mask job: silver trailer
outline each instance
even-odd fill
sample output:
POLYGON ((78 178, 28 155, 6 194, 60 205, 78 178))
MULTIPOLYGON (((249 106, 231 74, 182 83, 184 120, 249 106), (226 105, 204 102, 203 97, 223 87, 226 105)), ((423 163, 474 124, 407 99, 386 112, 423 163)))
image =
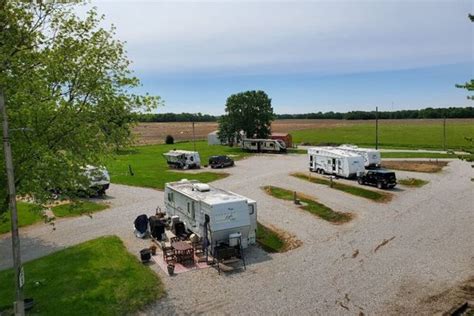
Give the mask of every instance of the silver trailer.
POLYGON ((233 238, 238 237, 241 244, 242 248, 246 248, 250 245, 256 243, 257 216, 257 207, 256 202, 252 200, 232 192, 216 188, 209 185, 201 183, 195 180, 183 180, 176 182, 166 183, 165 188, 165 209, 168 216, 179 216, 179 220, 184 222, 186 229, 207 240, 212 254, 214 247, 224 244, 233 245, 233 238))
POLYGON ((194 151, 178 150, 173 150, 163 154, 166 160, 168 165, 173 168, 181 169, 185 169, 200 168, 200 158, 199 153, 194 151))
POLYGON ((308 149, 309 163, 309 170, 312 171, 323 174, 328 174, 346 178, 353 178, 362 175, 365 169, 363 156, 356 154, 344 151, 340 149, 329 147, 314 147, 308 149))
POLYGON ((281 153, 287 151, 286 145, 282 140, 276 139, 243 139, 241 143, 242 149, 247 151, 258 152, 274 152, 281 153))
POLYGON ((368 148, 361 148, 357 146, 345 144, 338 147, 336 147, 347 152, 354 153, 360 155, 364 158, 364 164, 366 168, 373 167, 380 167, 381 163, 381 154, 379 150, 372 149, 368 148))

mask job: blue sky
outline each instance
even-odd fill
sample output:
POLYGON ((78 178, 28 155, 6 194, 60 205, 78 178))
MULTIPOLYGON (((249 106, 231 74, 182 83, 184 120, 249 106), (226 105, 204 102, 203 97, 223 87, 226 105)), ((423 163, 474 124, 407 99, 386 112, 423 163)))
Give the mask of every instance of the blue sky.
POLYGON ((371 110, 377 105, 384 110, 410 109, 423 107, 462 106, 473 105, 466 98, 466 92, 453 85, 473 78, 473 27, 466 15, 473 10, 471 1, 434 0, 308 1, 239 1, 225 0, 220 2, 186 1, 92 2, 106 17, 105 24, 114 24, 117 28, 117 37, 125 41, 135 74, 144 82, 141 90, 161 96, 166 103, 157 112, 198 112, 222 115, 226 99, 230 94, 246 90, 260 89, 268 92, 276 113, 297 113, 329 111, 371 110))

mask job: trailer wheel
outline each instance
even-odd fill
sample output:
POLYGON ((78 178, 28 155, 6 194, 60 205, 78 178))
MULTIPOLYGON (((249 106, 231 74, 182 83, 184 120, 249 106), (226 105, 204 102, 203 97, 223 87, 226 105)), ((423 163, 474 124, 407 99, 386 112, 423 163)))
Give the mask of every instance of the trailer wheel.
POLYGON ((362 178, 358 178, 358 182, 360 185, 364 185, 364 182, 362 178))
POLYGON ((377 182, 377 188, 382 189, 383 188, 383 184, 381 182, 377 182))

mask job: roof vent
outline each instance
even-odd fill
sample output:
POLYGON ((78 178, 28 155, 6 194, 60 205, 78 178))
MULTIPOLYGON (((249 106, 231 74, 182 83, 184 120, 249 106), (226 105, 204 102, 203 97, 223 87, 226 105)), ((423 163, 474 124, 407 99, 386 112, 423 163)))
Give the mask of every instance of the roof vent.
POLYGON ((210 186, 206 184, 202 183, 196 183, 195 185, 194 183, 194 188, 197 190, 201 192, 205 192, 210 191, 210 186))

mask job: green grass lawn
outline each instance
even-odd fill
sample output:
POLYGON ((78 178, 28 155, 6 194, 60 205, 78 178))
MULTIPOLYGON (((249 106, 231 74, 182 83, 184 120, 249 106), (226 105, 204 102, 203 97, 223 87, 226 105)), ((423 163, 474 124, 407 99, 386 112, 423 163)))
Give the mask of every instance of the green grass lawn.
POLYGON ((463 158, 466 156, 462 155, 458 155, 446 153, 435 153, 413 152, 382 152, 381 155, 382 158, 429 158, 434 159, 451 158, 449 159, 463 158))
POLYGON ((80 201, 76 203, 71 203, 59 205, 52 208, 53 213, 57 217, 71 217, 94 213, 108 208, 108 205, 100 203, 97 203, 89 201, 80 201))
POLYGON ((284 248, 285 244, 284 242, 276 232, 269 228, 257 222, 257 242, 265 251, 274 253, 275 252, 280 252, 284 248))
POLYGON ((399 178, 398 183, 405 186, 414 187, 421 187, 429 183, 429 181, 413 178, 409 178, 405 179, 400 179, 399 178))
MULTIPOLYGON (((107 167, 111 175, 111 181, 114 183, 153 188, 159 189, 163 189, 166 182, 178 181, 184 178, 198 180, 202 182, 210 182, 228 176, 224 173, 205 172, 195 173, 185 171, 181 172, 174 170, 170 170, 166 163, 163 153, 173 149, 184 150, 193 150, 193 142, 183 142, 170 145, 163 144, 157 145, 151 145, 134 147, 130 150, 117 155, 107 163, 107 167), (129 164, 134 174, 132 177, 129 172, 129 164)), ((196 150, 200 153, 201 165, 207 164, 209 157, 213 155, 228 155, 234 159, 239 159, 249 154, 243 152, 240 148, 216 145, 210 146, 204 141, 196 142, 196 150)))
MULTIPOLYGON (((357 196, 372 200, 376 202, 386 202, 390 200, 392 196, 390 193, 373 191, 360 187, 344 184, 333 180, 333 184, 332 188, 338 190, 357 196)), ((297 178, 319 184, 330 186, 330 180, 314 176, 309 177, 309 174, 297 173, 290 174, 297 178)))
MULTIPOLYGON (((405 148, 416 149, 420 148, 431 149, 443 149, 443 125, 442 121, 431 123, 425 123, 415 120, 398 124, 384 124, 383 120, 379 122, 379 143, 381 148, 405 148)), ((357 124, 351 126, 329 127, 323 127, 315 129, 300 130, 289 132, 292 134, 294 143, 308 143, 313 145, 333 143, 336 144, 354 144, 362 146, 374 146, 375 142, 375 125, 372 121, 371 123, 357 124)), ((474 137, 474 124, 471 122, 458 122, 452 123, 448 120, 446 131, 447 139, 447 148, 454 149, 469 148, 472 146, 464 137, 474 137)))
MULTIPOLYGON (((297 196, 300 201, 304 203, 300 208, 309 212, 312 214, 330 222, 337 223, 342 223, 347 222, 351 220, 351 214, 339 212, 335 211, 321 203, 318 202, 297 192, 297 196)), ((293 191, 288 190, 281 188, 273 186, 266 186, 262 188, 266 191, 266 193, 276 198, 291 201, 293 201, 293 191)))
MULTIPOLYGON (((107 236, 86 242, 29 262, 24 264, 26 282, 24 287, 25 297, 34 298, 36 305, 30 313, 41 315, 119 315, 132 314, 141 308, 163 296, 164 289, 159 277, 147 267, 143 265, 131 254, 126 250, 121 240, 115 236, 107 236)), ((14 298, 14 278, 13 269, 0 271, 0 309, 10 309, 14 298)))
MULTIPOLYGON (((43 220, 43 216, 41 210, 36 206, 32 204, 24 202, 17 202, 18 218, 19 227, 23 227, 39 222, 43 220)), ((11 229, 10 212, 8 211, 3 213, 0 217, 0 234, 6 233, 10 231, 11 229)))

